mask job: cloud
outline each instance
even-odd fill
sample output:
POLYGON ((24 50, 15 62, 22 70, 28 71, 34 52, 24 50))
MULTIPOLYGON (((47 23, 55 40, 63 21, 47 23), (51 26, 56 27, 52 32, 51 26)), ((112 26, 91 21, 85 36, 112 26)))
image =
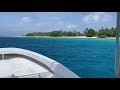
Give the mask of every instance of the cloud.
POLYGON ((28 13, 3 13, 5 14, 0 13, 0 30, 6 34, 6 32, 7 32, 11 33, 11 35, 16 35, 12 33, 14 33, 15 31, 15 33, 20 35, 22 33, 35 32, 39 31, 38 32, 44 31, 61 30, 59 29, 68 31, 71 30, 76 30, 83 31, 88 27, 94 28, 95 30, 102 26, 105 27, 111 27, 116 25, 116 12, 87 12, 89 13, 81 12, 68 12, 70 13, 64 12, 59 12, 61 13, 55 12, 34 12, 30 13, 26 12, 28 13), (112 15, 112 20, 111 18, 112 15))
POLYGON ((63 29, 63 28, 65 24, 63 21, 57 21, 59 22, 55 22, 51 23, 51 27, 55 30, 58 30, 63 29))
POLYGON ((82 21, 86 23, 91 23, 104 22, 109 22, 112 18, 113 17, 109 14, 105 12, 92 12, 90 13, 86 16, 82 18, 82 21))
POLYGON ((30 17, 22 17, 21 19, 21 23, 31 23, 32 22, 32 18, 30 17))
POLYGON ((68 29, 72 29, 77 28, 77 25, 73 24, 69 24, 65 27, 68 29))

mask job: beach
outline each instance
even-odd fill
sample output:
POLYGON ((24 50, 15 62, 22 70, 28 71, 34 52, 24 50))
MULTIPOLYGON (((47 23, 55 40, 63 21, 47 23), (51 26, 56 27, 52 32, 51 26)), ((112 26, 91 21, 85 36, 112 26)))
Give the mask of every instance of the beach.
POLYGON ((80 36, 72 36, 74 37, 70 36, 66 37, 67 36, 63 36, 63 38, 99 38, 97 37, 92 37, 80 36))
POLYGON ((30 38, 28 37, 39 38, 86 38, 90 39, 88 38, 93 39, 106 39, 115 40, 117 38, 115 37, 110 37, 102 38, 96 37, 92 37, 80 36, 68 36, 56 37, 44 36, 12 36, 15 37, 26 37, 30 38))

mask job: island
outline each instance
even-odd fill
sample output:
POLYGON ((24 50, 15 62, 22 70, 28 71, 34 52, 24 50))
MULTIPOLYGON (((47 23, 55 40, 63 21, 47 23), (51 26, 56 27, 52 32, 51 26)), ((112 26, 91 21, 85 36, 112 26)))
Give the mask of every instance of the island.
POLYGON ((80 38, 78 37, 83 38, 88 38, 86 37, 95 38, 106 38, 115 39, 116 33, 116 28, 111 27, 113 28, 105 28, 101 27, 98 31, 91 28, 85 28, 87 29, 83 32, 85 33, 82 33, 78 31, 75 30, 71 31, 57 30, 56 30, 49 32, 36 32, 28 33, 25 35, 24 36, 40 37, 71 37, 74 38, 72 37, 78 38, 76 37, 80 38))

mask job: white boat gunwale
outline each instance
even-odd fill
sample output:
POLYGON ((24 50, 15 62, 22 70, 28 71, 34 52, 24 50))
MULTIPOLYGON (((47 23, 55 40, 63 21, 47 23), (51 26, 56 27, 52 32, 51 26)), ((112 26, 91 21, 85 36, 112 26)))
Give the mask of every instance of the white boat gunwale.
POLYGON ((43 64, 44 64, 44 66, 48 67, 50 72, 54 74, 54 76, 57 76, 63 78, 80 78, 70 70, 61 64, 57 62, 52 59, 49 58, 45 56, 32 51, 19 48, 0 48, 0 55, 2 55, 2 59, 4 60, 5 59, 5 55, 10 55, 15 54, 22 55, 32 58, 37 61, 43 64))

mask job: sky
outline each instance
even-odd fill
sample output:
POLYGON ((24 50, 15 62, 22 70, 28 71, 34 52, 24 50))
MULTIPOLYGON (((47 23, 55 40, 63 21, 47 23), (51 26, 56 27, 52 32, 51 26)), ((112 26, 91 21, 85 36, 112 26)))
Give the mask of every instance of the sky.
POLYGON ((62 30, 69 31, 74 30, 82 32, 84 32, 86 28, 92 28, 96 30, 96 32, 99 28, 103 27, 107 28, 116 27, 116 21, 117 13, 115 12, 0 12, 0 36, 15 36, 24 35, 28 33, 35 32, 47 32, 55 30, 62 30))

